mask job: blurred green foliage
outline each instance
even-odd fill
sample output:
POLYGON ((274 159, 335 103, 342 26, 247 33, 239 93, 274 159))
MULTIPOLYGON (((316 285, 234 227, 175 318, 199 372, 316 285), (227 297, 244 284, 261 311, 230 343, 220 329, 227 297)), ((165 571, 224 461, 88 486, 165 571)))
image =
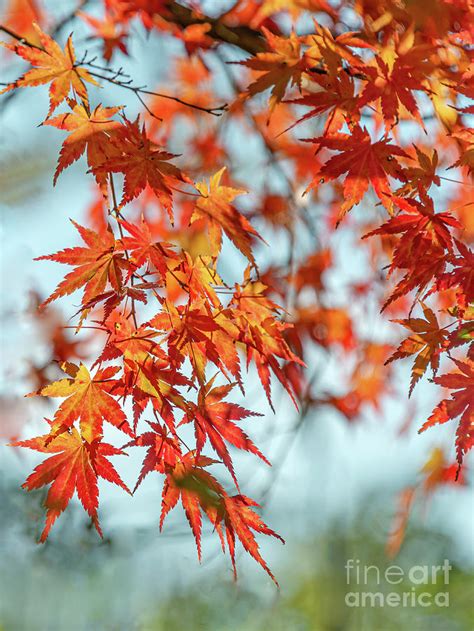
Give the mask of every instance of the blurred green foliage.
POLYGON ((448 586, 440 573, 436 584, 414 586, 407 577, 397 586, 382 581, 379 586, 372 573, 370 585, 357 584, 353 571, 348 585, 345 565, 348 559, 358 560, 360 566, 377 566, 382 577, 387 567, 396 564, 406 572, 415 565, 439 565, 455 556, 453 541, 411 523, 399 557, 393 560, 387 559, 384 548, 389 519, 382 511, 383 502, 374 497, 369 500, 357 520, 328 524, 324 532, 311 534, 304 540, 290 537, 284 554, 270 562, 281 584, 280 593, 258 568, 243 564, 240 580, 234 584, 228 567, 219 554, 217 563, 199 568, 193 552, 188 565, 177 562, 187 555, 179 539, 172 545, 172 540, 159 536, 156 528, 126 532, 112 528, 110 539, 100 540, 77 505, 59 521, 57 535, 40 547, 33 542, 42 525, 42 492, 25 494, 9 476, 4 476, 0 491, 0 518, 4 534, 0 541, 0 631, 406 631, 472 631, 474 618, 474 574, 452 561, 448 586), (449 592, 449 607, 421 606, 348 607, 345 603, 346 593, 356 591, 408 593, 414 588, 416 592, 449 592), (172 560, 167 566, 160 564, 152 554, 158 544, 172 560))
POLYGON ((349 607, 344 603, 347 592, 362 590, 369 591, 410 592, 413 586, 408 577, 399 585, 384 584, 382 579, 379 585, 356 585, 354 579, 348 586, 345 565, 347 559, 359 559, 361 565, 376 565, 382 574, 388 566, 398 565, 407 572, 412 565, 433 565, 442 564, 446 550, 446 541, 423 530, 412 534, 408 543, 409 552, 392 561, 386 558, 382 542, 370 537, 345 536, 342 532, 327 534, 302 546, 291 567, 280 571, 282 590, 272 601, 263 600, 254 592, 217 583, 204 583, 193 589, 181 591, 159 607, 157 613, 138 627, 142 631, 215 631, 401 631, 469 631, 473 629, 474 613, 474 575, 456 566, 451 570, 449 584, 445 586, 443 576, 439 575, 437 584, 416 586, 415 592, 449 592, 449 607, 361 607, 349 607))

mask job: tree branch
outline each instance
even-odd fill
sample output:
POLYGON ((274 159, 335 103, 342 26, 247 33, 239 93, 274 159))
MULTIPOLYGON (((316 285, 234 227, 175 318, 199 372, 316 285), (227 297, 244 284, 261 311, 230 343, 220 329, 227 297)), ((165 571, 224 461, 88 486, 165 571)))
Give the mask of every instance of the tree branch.
POLYGON ((222 16, 215 18, 199 14, 192 10, 174 1, 170 1, 167 7, 170 13, 169 17, 165 15, 162 16, 166 21, 174 23, 184 28, 192 25, 201 24, 210 24, 211 29, 205 34, 214 39, 233 45, 253 55, 266 50, 265 40, 260 32, 245 26, 228 26, 222 23, 222 16))

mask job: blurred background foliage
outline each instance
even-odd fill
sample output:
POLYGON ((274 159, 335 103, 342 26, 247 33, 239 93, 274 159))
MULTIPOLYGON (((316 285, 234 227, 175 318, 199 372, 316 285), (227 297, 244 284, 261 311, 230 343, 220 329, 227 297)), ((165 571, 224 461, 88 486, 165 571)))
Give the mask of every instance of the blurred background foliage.
POLYGON ((459 562, 450 560, 452 567, 447 586, 441 573, 437 584, 413 586, 406 573, 413 565, 442 565, 445 559, 453 559, 453 540, 423 526, 420 520, 413 520, 400 555, 395 559, 387 559, 384 533, 389 524, 386 502, 382 496, 372 497, 360 506, 360 514, 350 521, 334 520, 322 529, 315 528, 314 536, 296 537, 297 542, 289 545, 282 563, 275 568, 283 589, 279 592, 271 585, 245 576, 235 584, 225 563, 208 558, 199 569, 193 559, 188 581, 182 573, 156 561, 154 546, 170 547, 170 540, 165 536, 157 541, 155 529, 113 529, 110 537, 100 541, 77 505, 65 514, 56 537, 41 547, 34 544, 41 518, 42 492, 24 494, 7 474, 4 478, 0 499, 0 517, 5 533, 0 550, 0 573, 4 577, 0 611, 0 631, 92 630, 117 631, 261 631, 399 631, 470 631, 474 618, 474 573, 459 562), (349 607, 344 604, 347 592, 367 591, 404 593, 414 589, 418 592, 449 592, 449 607, 349 607), (376 565, 380 571, 380 585, 372 573, 370 585, 357 584, 354 571, 348 584, 345 566, 347 559, 359 560, 361 567, 376 565), (394 564, 404 569, 405 579, 398 585, 391 585, 382 580, 385 569, 394 564), (137 555, 136 549, 142 549, 143 555, 137 555))

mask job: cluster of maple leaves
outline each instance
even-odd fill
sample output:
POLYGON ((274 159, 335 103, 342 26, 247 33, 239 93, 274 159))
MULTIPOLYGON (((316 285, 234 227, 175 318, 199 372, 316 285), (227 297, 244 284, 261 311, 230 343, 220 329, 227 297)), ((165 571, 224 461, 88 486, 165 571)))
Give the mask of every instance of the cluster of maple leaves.
MULTIPOLYGON (((15 443, 50 455, 24 482, 28 490, 51 484, 46 499, 46 521, 42 541, 75 492, 98 530, 98 477, 129 490, 108 458, 133 446, 145 448, 145 458, 135 489, 152 470, 164 476, 160 528, 169 511, 181 501, 201 555, 202 516, 206 516, 229 551, 235 569, 235 538, 274 577, 260 554, 255 532, 280 537, 259 518, 254 501, 241 494, 229 446, 269 461, 241 428, 241 421, 256 414, 228 400, 235 389, 245 390, 240 363, 254 364, 270 406, 272 375, 298 406, 331 405, 351 421, 367 401, 378 407, 388 363, 414 356, 409 395, 429 368, 435 376, 442 357, 452 362, 452 370, 432 381, 454 392, 439 403, 419 431, 457 418, 455 467, 432 455, 430 486, 457 477, 465 455, 474 444, 474 354, 473 350, 474 254, 468 247, 473 235, 468 179, 474 172, 473 134, 467 123, 474 109, 467 101, 474 96, 472 54, 474 14, 467 0, 446 0, 425 4, 360 0, 330 5, 323 0, 240 0, 225 14, 210 18, 196 8, 167 0, 104 0, 101 17, 78 12, 70 19, 81 18, 103 44, 102 55, 107 65, 118 52, 126 55, 130 26, 139 18, 148 31, 183 42, 183 57, 177 60, 176 96, 139 88, 122 72, 76 52, 70 35, 63 48, 35 22, 46 23, 42 11, 29 1, 29 18, 20 23, 12 18, 3 29, 12 41, 3 45, 32 66, 2 92, 48 84, 49 108, 43 124, 66 132, 53 181, 84 154, 99 194, 89 213, 91 228, 72 221, 83 243, 40 258, 72 267, 40 308, 77 291, 83 292, 76 330, 92 322, 103 338, 103 350, 90 366, 74 363, 74 345, 61 367, 66 377, 39 388, 33 395, 63 398, 44 435, 15 443), (326 228, 330 235, 356 205, 370 200, 386 217, 374 226, 373 213, 363 225, 377 268, 390 261, 381 310, 407 316, 394 320, 410 332, 392 355, 387 345, 356 340, 349 311, 323 303, 324 275, 334 262, 330 247, 317 249, 291 268, 258 269, 255 250, 262 238, 254 225, 262 220, 293 238, 302 225, 311 225, 304 201, 308 197, 330 207, 326 228), (233 177, 223 166, 231 161, 214 125, 232 116, 259 136, 272 165, 280 169, 288 194, 266 191, 254 211, 242 213, 235 200, 247 191, 231 186, 233 177), (314 395, 304 366, 311 361, 310 344, 361 351, 347 394, 314 395), (226 66, 236 96, 227 108, 217 107, 204 55, 217 55, 229 44, 246 52, 246 59, 226 66), (143 105, 142 115, 130 121, 124 108, 93 103, 94 86, 110 84, 132 91, 143 105), (242 282, 230 287, 217 271, 224 234, 248 261, 242 282), (185 116, 195 129, 186 169, 164 143, 185 116), (443 147, 443 168, 453 168, 461 191, 447 209, 435 191, 441 182, 439 154, 434 146, 443 147), (219 461, 228 469, 238 494, 231 495, 208 469, 219 461), (127 435, 128 442, 120 449, 103 441, 105 422, 127 435), (284 29, 279 19, 282 13, 296 22, 302 15, 307 21, 306 35, 284 29), (410 144, 409 124, 423 130, 431 124, 426 146, 410 144), (187 447, 179 428, 193 425, 195 445, 187 447), (321 129, 315 137, 299 139, 295 135, 316 125, 321 129), (355 28, 349 29, 342 18, 349 11, 355 28), (317 296, 316 303, 304 300, 309 289, 317 296), (132 402, 132 419, 123 410, 127 401, 132 402), (154 418, 143 433, 143 416, 154 418), (203 454, 208 442, 216 458, 203 454), (145 306, 155 314, 144 319, 145 306)), ((364 296, 376 283, 351 287, 354 296, 364 296)))

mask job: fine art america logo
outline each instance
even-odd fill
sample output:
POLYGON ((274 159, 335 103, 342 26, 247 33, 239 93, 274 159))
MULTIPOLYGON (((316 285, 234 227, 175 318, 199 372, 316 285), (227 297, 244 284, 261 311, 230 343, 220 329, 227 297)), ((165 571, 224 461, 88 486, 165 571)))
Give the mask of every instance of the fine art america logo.
POLYGON ((449 584, 449 573, 452 568, 448 560, 444 560, 443 565, 415 565, 406 570, 395 564, 381 570, 377 565, 364 565, 357 559, 348 559, 345 565, 347 586, 355 587, 357 591, 348 591, 345 596, 345 602, 346 606, 355 608, 360 607, 449 607, 449 592, 446 588, 449 584), (422 586, 431 586, 430 591, 424 590, 422 586), (396 592, 390 586, 400 586, 396 592))

